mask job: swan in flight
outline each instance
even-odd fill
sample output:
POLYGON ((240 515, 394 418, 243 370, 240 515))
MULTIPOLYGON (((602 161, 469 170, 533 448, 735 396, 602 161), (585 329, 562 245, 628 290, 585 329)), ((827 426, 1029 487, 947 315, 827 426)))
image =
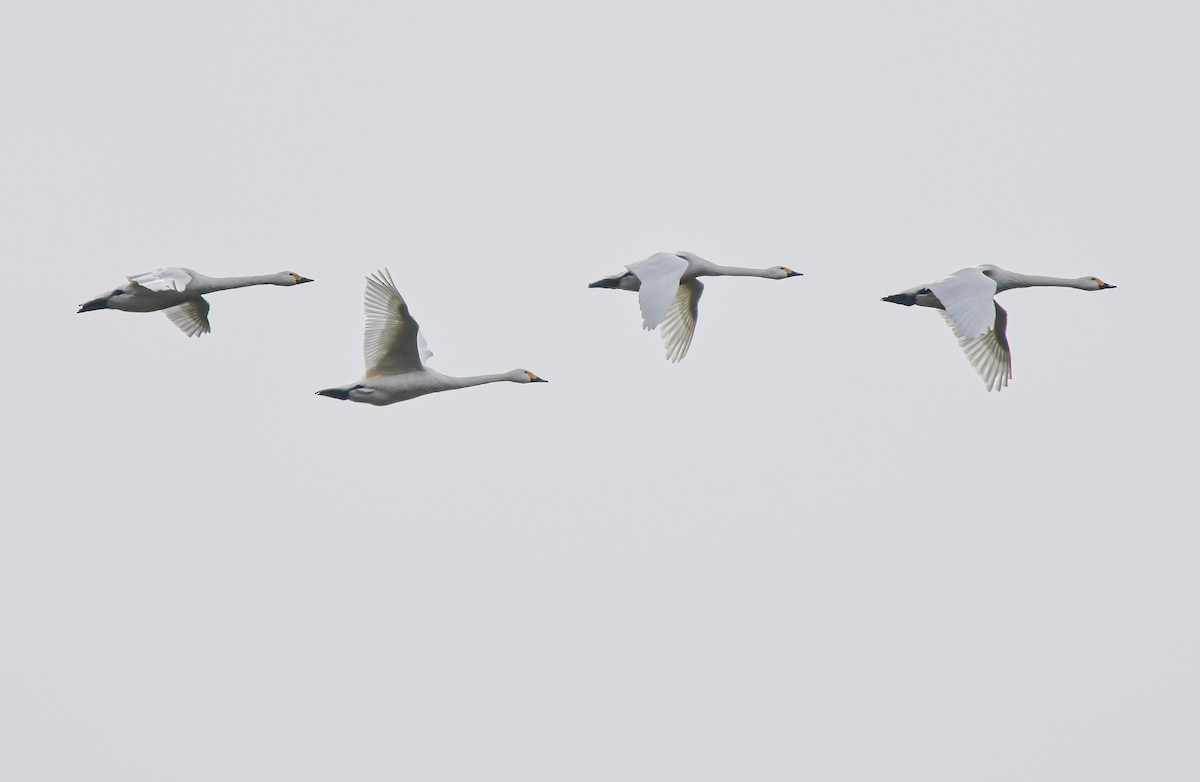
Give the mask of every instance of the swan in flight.
POLYGON ((212 292, 257 285, 291 286, 311 282, 309 278, 287 271, 269 275, 216 278, 204 276, 192 270, 183 268, 162 268, 157 270, 128 277, 126 284, 80 305, 78 313, 104 309, 112 309, 130 312, 145 312, 162 311, 185 334, 189 337, 211 332, 208 316, 210 306, 203 296, 212 292))
POLYGON ((1007 312, 992 298, 998 293, 1017 288, 1052 286, 1093 291, 1116 288, 1095 277, 1063 278, 1018 274, 990 264, 960 270, 937 281, 883 297, 883 301, 909 306, 914 305, 938 309, 953 331, 971 363, 979 373, 989 391, 999 391, 1012 378, 1010 349, 1006 334, 1007 312))
POLYGON ((316 391, 318 395, 382 406, 432 393, 498 382, 541 383, 548 382, 525 369, 516 369, 506 373, 468 377, 450 377, 428 368, 425 363, 432 355, 406 303, 396 288, 388 271, 385 269, 368 276, 364 298, 366 320, 363 345, 366 372, 358 383, 316 391))
POLYGON ((668 361, 678 362, 686 355, 692 341, 698 315, 698 303, 704 288, 698 276, 731 276, 754 277, 778 280, 803 275, 783 266, 760 269, 720 266, 687 251, 673 253, 657 253, 644 260, 627 266, 627 271, 591 283, 588 288, 608 288, 638 292, 644 328, 649 331, 663 325, 662 335, 668 361))

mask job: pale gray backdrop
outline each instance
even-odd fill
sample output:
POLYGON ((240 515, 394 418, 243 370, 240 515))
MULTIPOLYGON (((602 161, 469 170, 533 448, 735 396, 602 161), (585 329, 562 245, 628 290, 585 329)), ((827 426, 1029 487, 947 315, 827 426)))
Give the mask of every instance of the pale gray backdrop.
POLYGON ((1200 777, 1200 577, 1197 573, 1195 292, 1200 175, 1196 9, 1192 3, 518 3, 6 2, 0 12, 0 256, 3 260, 4 519, 0 544, 0 778, 7 780, 1194 780, 1200 777), (379 409, 315 397, 312 391, 359 377, 363 276, 388 265, 435 349, 434 367, 455 375, 530 368, 551 384, 474 388, 379 409), (1033 290, 1006 294, 1016 379, 1002 394, 987 394, 939 316, 879 302, 879 297, 981 261, 1028 273, 1102 276, 1116 291, 1033 290), (734 265, 790 265, 807 275, 794 281, 712 280, 690 356, 669 366, 656 334, 642 333, 634 295, 585 287, 656 251, 678 249, 734 265), (317 283, 212 295, 213 334, 188 341, 161 314, 74 313, 78 303, 162 264, 218 275, 297 271, 317 283))

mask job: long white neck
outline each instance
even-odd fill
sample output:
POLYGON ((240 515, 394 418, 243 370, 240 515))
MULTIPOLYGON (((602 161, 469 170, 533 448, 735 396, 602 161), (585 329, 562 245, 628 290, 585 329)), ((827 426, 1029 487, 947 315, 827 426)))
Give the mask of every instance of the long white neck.
POLYGON ((734 276, 749 277, 770 278, 772 274, 771 269, 759 269, 740 267, 724 266, 708 262, 697 271, 697 276, 734 276))
POLYGON ((205 287, 211 291, 218 291, 265 284, 283 284, 278 274, 258 275, 215 278, 205 277, 205 287))
POLYGON ((444 376, 446 384, 448 388, 464 388, 498 382, 520 382, 517 375, 522 374, 518 371, 505 373, 463 377, 458 377, 444 376))
POLYGON ((996 275, 997 292, 1015 288, 1038 287, 1068 287, 1089 290, 1093 289, 1094 285, 1090 277, 1072 278, 1065 278, 1045 276, 1020 274, 1011 272, 1004 272, 1004 275, 996 275))

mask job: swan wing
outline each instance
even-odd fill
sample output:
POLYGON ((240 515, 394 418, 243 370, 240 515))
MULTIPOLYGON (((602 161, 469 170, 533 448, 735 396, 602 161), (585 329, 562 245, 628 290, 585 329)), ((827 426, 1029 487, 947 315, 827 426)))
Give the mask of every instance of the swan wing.
POLYGON ((368 276, 364 296, 365 323, 364 340, 364 356, 367 378, 383 375, 401 374, 421 369, 423 364, 419 341, 419 325, 412 317, 405 301, 396 288, 388 270, 384 269, 368 276))
POLYGON ((946 312, 942 311, 943 316, 954 331, 960 345, 972 365, 980 375, 989 391, 997 391, 1006 386, 1012 377, 1011 362, 1011 355, 1006 334, 1007 320, 1007 312, 997 303, 993 301, 994 313, 994 326, 985 333, 975 337, 967 337, 946 312))
POLYGON ((931 292, 938 298, 944 309, 945 316, 961 339, 971 340, 986 335, 995 326, 994 297, 997 291, 996 283, 979 268, 970 268, 961 270, 928 285, 931 292))
POLYGON ((152 291, 184 291, 193 280, 192 275, 182 268, 161 268, 154 271, 131 276, 127 278, 130 282, 152 291))
POLYGON ((668 360, 678 362, 685 357, 691 344, 698 316, 698 302, 705 286, 697 279, 691 279, 679 285, 670 309, 662 323, 662 336, 668 360))
POLYGON ((197 336, 211 331, 208 316, 210 305, 203 297, 198 297, 182 304, 162 310, 169 320, 188 337, 197 336))
POLYGON ((652 330, 659 326, 667 316, 677 296, 680 285, 680 279, 688 267, 688 261, 670 253, 657 253, 644 260, 626 267, 640 279, 639 303, 643 318, 644 329, 652 330))

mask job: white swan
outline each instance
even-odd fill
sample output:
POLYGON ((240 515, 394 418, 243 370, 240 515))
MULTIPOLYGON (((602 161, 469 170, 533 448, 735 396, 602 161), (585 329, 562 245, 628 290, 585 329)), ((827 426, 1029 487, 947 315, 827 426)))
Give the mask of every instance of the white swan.
POLYGON ((213 292, 256 285, 292 286, 313 281, 294 273, 285 271, 270 275, 217 278, 208 277, 186 268, 162 268, 154 271, 128 277, 125 285, 82 304, 77 313, 106 309, 112 309, 130 312, 143 312, 162 311, 185 334, 189 337, 211 332, 208 319, 209 305, 202 295, 213 292))
POLYGON ((609 288, 639 292, 639 302, 645 330, 652 330, 663 324, 662 335, 668 361, 677 362, 686 356, 692 340, 698 315, 698 302, 705 286, 696 278, 703 276, 732 276, 755 277, 778 280, 803 275, 783 266, 760 269, 720 266, 689 252, 681 251, 674 253, 657 253, 644 260, 627 266, 628 271, 593 282, 588 288, 609 288))
POLYGON ((1007 313, 993 298, 998 293, 1016 288, 1049 286, 1074 288, 1090 291, 1116 288, 1095 277, 1061 278, 1019 274, 991 265, 982 265, 960 270, 940 280, 885 297, 881 300, 908 306, 916 305, 938 309, 952 329, 971 363, 979 373, 989 391, 999 391, 1012 378, 1010 349, 1006 335, 1007 313))
POLYGON ((366 320, 363 345, 366 370, 362 380, 357 383, 316 391, 318 395, 382 406, 432 393, 498 382, 531 383, 548 382, 525 369, 516 369, 506 373, 468 377, 450 377, 428 368, 424 363, 432 355, 406 303, 396 288, 388 271, 384 269, 368 277, 364 298, 366 320))

